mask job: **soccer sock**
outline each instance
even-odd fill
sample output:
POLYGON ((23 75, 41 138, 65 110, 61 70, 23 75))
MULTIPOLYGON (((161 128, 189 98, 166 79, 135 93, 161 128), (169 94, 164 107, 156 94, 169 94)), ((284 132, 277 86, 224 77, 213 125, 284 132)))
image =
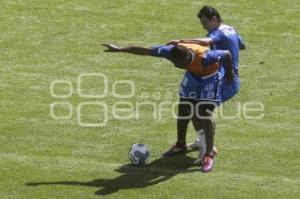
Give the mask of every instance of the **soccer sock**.
POLYGON ((197 131, 198 137, 199 135, 199 140, 201 157, 205 157, 204 156, 206 153, 207 148, 206 145, 206 140, 205 133, 204 129, 199 129, 201 130, 197 131))

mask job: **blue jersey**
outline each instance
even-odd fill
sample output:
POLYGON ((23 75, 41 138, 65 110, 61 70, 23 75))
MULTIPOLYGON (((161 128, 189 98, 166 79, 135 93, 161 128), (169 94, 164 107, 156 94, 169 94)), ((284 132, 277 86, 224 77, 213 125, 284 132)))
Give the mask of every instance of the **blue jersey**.
POLYGON ((240 46, 242 45, 243 41, 239 34, 236 31, 233 27, 227 25, 221 24, 218 28, 210 32, 206 35, 212 39, 214 44, 213 43, 212 49, 223 50, 229 50, 232 55, 234 70, 234 75, 238 77, 238 72, 239 52, 240 46))
MULTIPOLYGON (((185 74, 180 86, 179 94, 180 98, 191 98, 197 100, 203 100, 213 102, 215 102, 217 106, 221 103, 221 87, 222 79, 224 74, 224 70, 222 66, 218 72, 218 70, 214 73, 209 75, 203 76, 196 75, 188 71, 187 70, 185 74)), ((225 57, 224 51, 220 50, 208 50, 201 56, 201 65, 204 67, 208 67, 212 64, 223 61, 225 57)), ((151 55, 157 57, 162 57, 171 60, 171 52, 175 45, 162 45, 160 46, 155 46, 151 48, 151 55)))
POLYGON ((159 45, 155 46, 152 46, 151 49, 151 56, 166 58, 166 59, 171 60, 171 50, 173 49, 174 45, 159 45))

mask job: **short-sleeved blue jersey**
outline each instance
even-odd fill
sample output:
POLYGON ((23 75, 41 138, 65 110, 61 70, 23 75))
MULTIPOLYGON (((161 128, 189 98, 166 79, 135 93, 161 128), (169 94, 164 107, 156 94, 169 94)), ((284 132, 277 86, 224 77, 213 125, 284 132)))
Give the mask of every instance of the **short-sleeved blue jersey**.
POLYGON ((243 41, 239 34, 236 31, 233 27, 226 25, 222 24, 216 29, 208 33, 208 37, 212 38, 212 39, 214 43, 212 47, 212 49, 223 50, 229 50, 232 55, 234 70, 234 75, 238 75, 239 52, 239 51, 241 44, 242 46, 243 41))
POLYGON ((151 56, 166 58, 166 59, 171 60, 171 50, 173 49, 174 45, 159 45, 155 46, 152 46, 151 49, 151 56))
POLYGON ((203 55, 202 64, 205 67, 207 67, 215 63, 216 62, 222 62, 224 60, 225 56, 225 52, 221 50, 209 50, 203 55))

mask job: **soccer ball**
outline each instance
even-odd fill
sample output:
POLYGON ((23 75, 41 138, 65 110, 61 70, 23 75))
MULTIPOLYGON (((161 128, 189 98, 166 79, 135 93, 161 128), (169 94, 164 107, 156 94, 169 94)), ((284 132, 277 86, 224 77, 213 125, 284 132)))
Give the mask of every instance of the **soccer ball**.
POLYGON ((129 150, 128 157, 132 164, 137 165, 143 165, 147 163, 149 161, 150 157, 150 151, 147 145, 138 143, 134 144, 133 144, 129 150))

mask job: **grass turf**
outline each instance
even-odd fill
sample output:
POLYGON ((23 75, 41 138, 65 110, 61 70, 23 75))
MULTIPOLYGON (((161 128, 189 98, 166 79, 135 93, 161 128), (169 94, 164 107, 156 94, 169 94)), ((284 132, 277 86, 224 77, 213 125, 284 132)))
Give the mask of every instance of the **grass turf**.
MULTIPOLYGON (((109 198, 293 198, 300 198, 299 147, 300 100, 299 87, 299 27, 298 23, 300 4, 297 0, 277 1, 181 1, 177 0, 145 1, 121 0, 111 1, 81 0, 67 1, 6 0, 0 2, 0 84, 1 95, 0 156, 0 198, 98 198, 102 196, 109 198), (140 119, 118 120, 112 117, 112 105, 119 100, 112 96, 113 84, 119 80, 132 80, 135 84, 135 96, 124 101, 136 103, 147 101, 143 97, 146 92, 150 94, 148 100, 157 105, 167 99, 156 97, 168 93, 171 97, 168 101, 177 102, 177 91, 183 72, 172 68, 170 63, 159 59, 121 54, 104 54, 99 44, 104 42, 124 45, 135 44, 147 46, 164 43, 172 38, 191 38, 205 35, 196 17, 197 10, 206 3, 215 6, 220 12, 225 22, 236 27, 243 37, 248 49, 241 53, 240 72, 242 86, 241 91, 234 99, 224 105, 224 115, 235 115, 237 104, 252 101, 261 102, 264 106, 264 117, 260 120, 248 120, 243 117, 236 120, 226 120, 220 117, 218 121, 216 143, 221 153, 216 159, 214 171, 208 174, 202 174, 192 163, 198 153, 191 153, 167 160, 161 159, 161 153, 175 141, 175 119, 169 116, 161 120, 153 119, 151 107, 146 106, 141 109, 140 119), (105 102, 108 106, 108 120, 106 126, 95 128, 79 127, 77 120, 77 106, 84 101, 105 102), (84 99, 80 97, 77 89, 77 77, 84 73, 104 73, 108 78, 108 97, 100 99, 84 99), (152 159, 149 165, 139 168, 128 165, 127 152, 131 144, 138 142, 146 143, 150 146, 152 159), (53 98, 50 93, 50 84, 56 80, 66 80, 72 83, 74 90, 73 95, 66 99, 53 98), (54 120, 50 115, 50 105, 54 102, 70 102, 73 107, 73 113, 70 120, 54 120)), ((102 91, 102 82, 98 79, 87 79, 82 87, 84 93, 96 93, 102 91)), ((86 107, 82 113, 84 122, 98 122, 101 111, 93 107, 86 107)), ((65 84, 56 87, 55 93, 64 94, 69 93, 65 84)), ((68 110, 64 106, 55 110, 55 115, 64 116, 68 110)), ((193 141, 195 134, 191 127, 188 133, 188 140, 193 141)), ((118 92, 125 94, 128 88, 120 86, 118 92)))

